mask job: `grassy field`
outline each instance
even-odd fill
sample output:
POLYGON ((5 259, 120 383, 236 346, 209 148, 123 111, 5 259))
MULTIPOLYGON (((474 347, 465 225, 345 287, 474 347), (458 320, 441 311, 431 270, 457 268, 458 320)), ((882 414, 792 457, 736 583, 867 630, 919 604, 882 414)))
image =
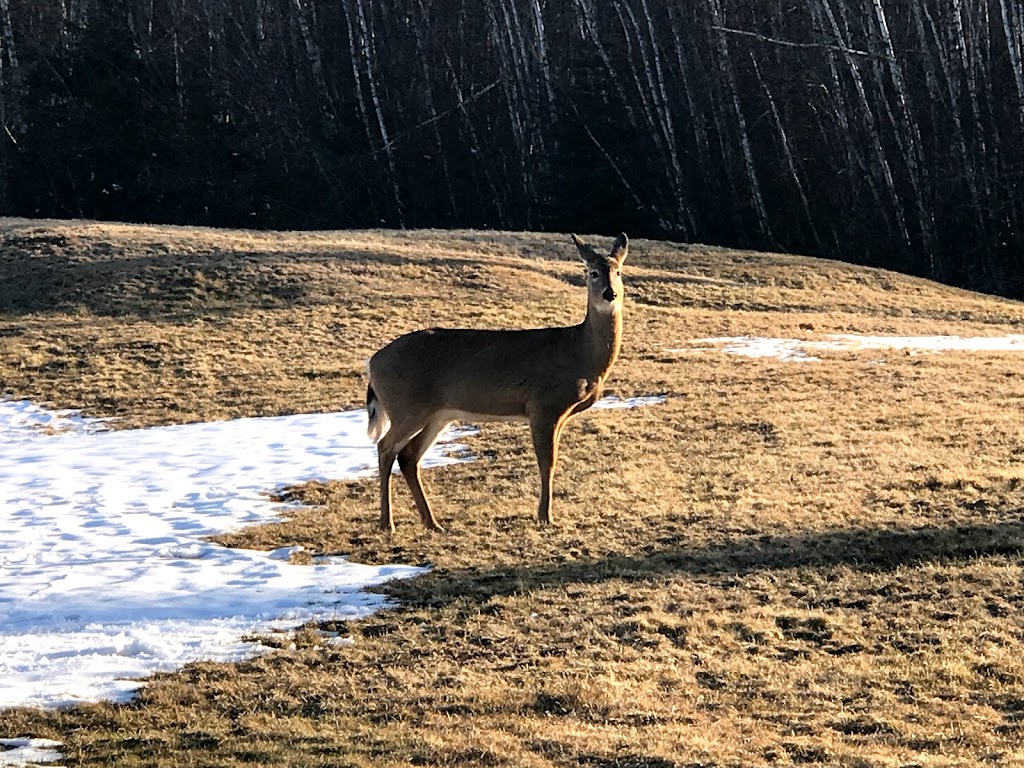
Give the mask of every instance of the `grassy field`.
MULTIPOLYGON (((552 528, 535 523, 536 469, 525 426, 489 424, 467 441, 480 459, 425 473, 444 535, 424 532, 403 482, 396 482, 396 535, 378 533, 376 481, 309 483, 284 492, 310 504, 282 522, 221 537, 224 544, 266 548, 292 543, 366 562, 430 563, 430 574, 386 587, 400 607, 346 625, 306 628, 268 655, 238 665, 198 664, 155 678, 130 705, 94 704, 66 711, 11 710, 0 713, 3 734, 59 738, 70 765, 513 766, 675 767, 829 765, 853 768, 1024 764, 1024 447, 1022 358, 1009 353, 834 352, 803 363, 737 357, 690 343, 696 338, 749 335, 818 339, 830 333, 987 336, 1024 333, 1024 306, 891 273, 805 258, 636 240, 626 264, 625 337, 609 394, 668 396, 661 406, 581 413, 563 433, 552 528), (321 643, 324 628, 352 638, 347 647, 321 643)), ((586 304, 581 269, 568 235, 477 232, 264 233, 0 219, 0 393, 118 419, 124 427, 359 407, 365 394, 364 359, 401 332, 425 326, 522 327, 578 322, 586 304)))

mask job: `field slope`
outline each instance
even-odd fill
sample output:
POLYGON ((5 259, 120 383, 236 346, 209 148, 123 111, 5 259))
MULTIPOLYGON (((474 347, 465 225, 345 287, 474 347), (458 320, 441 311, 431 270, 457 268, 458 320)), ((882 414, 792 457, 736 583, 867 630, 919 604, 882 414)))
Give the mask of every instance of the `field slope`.
MULTIPOLYGON (((533 521, 537 478, 525 428, 489 424, 467 442, 480 459, 426 473, 444 535, 423 532, 403 484, 396 483, 396 535, 377 533, 375 481, 307 483, 284 494, 310 503, 281 523, 224 536, 224 544, 268 549, 294 543, 368 563, 432 564, 430 574, 386 587, 401 607, 350 624, 307 628, 269 654, 240 665, 197 664, 154 679, 130 705, 90 704, 68 711, 0 711, 0 735, 60 739, 68 765, 577 766, 652 768, 771 765, 898 766, 1009 765, 1024 760, 1024 519, 1024 353, 991 351, 815 350, 816 362, 742 357, 694 340, 748 335, 822 341, 832 334, 993 337, 1024 333, 1024 306, 890 273, 813 259, 638 240, 626 263, 626 333, 610 394, 668 396, 662 405, 582 413, 563 433, 552 529, 533 521), (323 643, 323 630, 351 638, 351 644, 323 643)), ((107 416, 127 427, 359 407, 365 391, 363 360, 394 335, 423 326, 522 327, 577 322, 585 305, 581 270, 568 236, 480 232, 269 233, 0 219, 0 394, 107 416)))

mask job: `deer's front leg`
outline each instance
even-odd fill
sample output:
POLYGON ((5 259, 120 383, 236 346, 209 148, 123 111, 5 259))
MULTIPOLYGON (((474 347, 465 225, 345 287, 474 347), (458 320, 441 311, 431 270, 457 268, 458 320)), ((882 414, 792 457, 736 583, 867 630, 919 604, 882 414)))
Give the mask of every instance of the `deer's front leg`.
POLYGON ((536 454, 540 478, 540 493, 538 507, 538 520, 543 525, 551 524, 551 502, 553 477, 557 461, 558 445, 561 429, 568 414, 558 413, 557 415, 540 414, 531 418, 531 433, 536 454))

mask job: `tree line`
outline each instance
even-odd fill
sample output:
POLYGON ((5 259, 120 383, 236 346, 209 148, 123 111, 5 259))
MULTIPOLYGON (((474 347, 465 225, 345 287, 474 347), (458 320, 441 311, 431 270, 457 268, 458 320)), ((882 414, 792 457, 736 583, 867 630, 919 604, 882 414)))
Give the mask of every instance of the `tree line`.
POLYGON ((814 254, 905 271, 985 291, 1024 298, 1021 178, 1024 165, 1024 8, 1021 0, 547 0, 0 0, 0 212, 15 214, 276 228, 367 227, 458 227, 602 231, 814 254))

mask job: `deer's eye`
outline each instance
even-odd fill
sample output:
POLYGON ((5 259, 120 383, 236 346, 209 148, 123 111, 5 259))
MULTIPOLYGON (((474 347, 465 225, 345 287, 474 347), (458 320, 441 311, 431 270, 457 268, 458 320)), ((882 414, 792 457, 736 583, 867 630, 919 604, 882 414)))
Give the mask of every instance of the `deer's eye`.
POLYGON ((596 270, 591 270, 590 273, 590 277, 596 280, 599 276, 599 272, 596 270))

